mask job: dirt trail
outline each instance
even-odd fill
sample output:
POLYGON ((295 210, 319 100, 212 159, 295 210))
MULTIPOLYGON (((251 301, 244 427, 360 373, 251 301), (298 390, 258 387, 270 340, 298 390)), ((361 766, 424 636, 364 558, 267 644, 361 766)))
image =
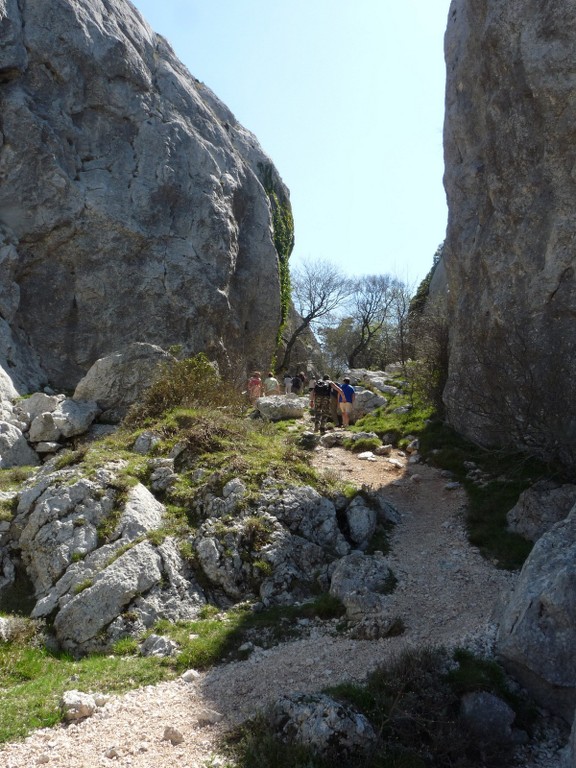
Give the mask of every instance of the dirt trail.
POLYGON ((362 680, 369 671, 407 647, 422 644, 457 644, 465 640, 481 649, 493 636, 493 612, 495 604, 514 581, 514 575, 495 569, 466 541, 462 513, 465 501, 462 489, 450 490, 438 471, 424 465, 409 465, 405 456, 380 457, 374 462, 360 461, 355 455, 340 448, 316 451, 313 462, 318 469, 333 472, 357 484, 385 488, 385 495, 397 509, 401 518, 393 533, 390 564, 399 582, 392 598, 394 614, 401 617, 407 630, 400 636, 376 641, 356 640, 340 637, 329 624, 325 630, 313 625, 305 638, 253 653, 248 660, 223 665, 199 676, 193 684, 181 680, 142 689, 113 699, 93 717, 77 725, 36 732, 24 742, 0 749, 1 768, 22 768, 40 763, 61 768, 93 768, 113 765, 140 768, 163 768, 174 765, 198 768, 215 755, 218 739, 227 728, 251 715, 284 692, 317 690, 344 680, 362 680), (180 729, 185 741, 175 746, 162 739, 166 725, 180 729), (216 718, 206 710, 215 710, 224 717, 219 723, 206 724, 216 718))

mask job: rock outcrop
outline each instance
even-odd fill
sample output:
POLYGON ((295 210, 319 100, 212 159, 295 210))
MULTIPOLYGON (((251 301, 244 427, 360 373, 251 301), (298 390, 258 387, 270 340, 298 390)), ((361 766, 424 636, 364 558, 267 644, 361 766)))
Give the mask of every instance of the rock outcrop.
POLYGON ((516 504, 506 515, 509 530, 519 534, 529 540, 535 542, 558 522, 566 518, 576 503, 576 486, 572 484, 565 484, 559 485, 553 481, 542 480, 521 493, 516 504))
POLYGON ((575 409, 576 339, 573 328, 576 305, 576 272, 574 268, 575 137, 576 20, 572 3, 566 0, 550 3, 498 2, 494 0, 452 0, 445 42, 447 70, 445 140, 445 185, 450 213, 443 259, 448 283, 449 373, 444 396, 449 420, 457 430, 484 444, 522 446, 571 466, 576 465, 576 413, 575 409))
POLYGON ((287 190, 254 136, 244 129, 215 95, 184 68, 163 38, 154 34, 128 0, 56 0, 34 4, 0 0, 0 364, 20 392, 35 391, 48 383, 56 389, 72 390, 94 361, 134 342, 181 346, 183 354, 204 351, 212 358, 234 363, 235 369, 271 356, 281 316, 281 275, 292 246, 292 221, 287 190))
POLYGON ((558 523, 537 541, 521 572, 513 593, 504 610, 500 625, 497 643, 497 651, 508 668, 529 690, 538 701, 572 723, 576 705, 576 658, 573 651, 576 640, 576 623, 574 619, 576 611, 576 506, 564 521, 558 523))

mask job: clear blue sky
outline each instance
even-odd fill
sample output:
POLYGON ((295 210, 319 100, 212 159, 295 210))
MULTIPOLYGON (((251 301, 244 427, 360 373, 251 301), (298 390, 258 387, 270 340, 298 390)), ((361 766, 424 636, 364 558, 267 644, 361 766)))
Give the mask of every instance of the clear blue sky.
POLYGON ((153 29, 165 36, 191 73, 210 87, 245 127, 254 133, 289 188, 295 221, 296 244, 291 262, 314 258, 331 259, 349 274, 392 274, 415 285, 428 273, 436 248, 444 240, 447 216, 443 180, 442 136, 445 73, 442 42, 451 0, 161 0, 132 0, 153 29))

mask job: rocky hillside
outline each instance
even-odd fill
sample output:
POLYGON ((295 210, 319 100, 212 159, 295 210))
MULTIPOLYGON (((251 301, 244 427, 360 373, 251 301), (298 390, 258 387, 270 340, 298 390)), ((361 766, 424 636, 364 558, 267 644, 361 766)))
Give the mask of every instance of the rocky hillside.
POLYGON ((8 371, 20 393, 34 391, 44 384, 70 391, 95 360, 132 342, 182 345, 185 352, 206 351, 211 357, 243 368, 255 351, 262 350, 262 359, 270 358, 282 313, 281 289, 292 244, 292 220, 287 190, 256 140, 206 86, 195 79, 180 63, 165 40, 152 31, 128 0, 57 0, 35 3, 0 0, 0 366, 8 371))
POLYGON ((575 179, 574 172, 574 74, 576 70, 576 24, 571 1, 563 0, 551 3, 498 2, 494 0, 452 0, 446 37, 447 81, 445 135, 445 184, 449 207, 449 222, 444 257, 449 292, 450 368, 445 398, 450 420, 460 432, 484 443, 529 446, 574 468, 574 360, 575 273, 573 260, 575 179))

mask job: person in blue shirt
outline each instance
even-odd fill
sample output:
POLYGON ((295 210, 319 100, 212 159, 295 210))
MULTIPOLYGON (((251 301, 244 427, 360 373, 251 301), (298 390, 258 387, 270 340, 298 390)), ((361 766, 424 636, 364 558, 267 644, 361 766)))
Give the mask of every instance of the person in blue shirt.
POLYGON ((343 426, 345 427, 349 426, 351 413, 352 414, 355 397, 355 391, 353 387, 350 383, 350 378, 347 377, 343 379, 343 383, 341 387, 341 394, 339 394, 339 406, 342 414, 343 426))

